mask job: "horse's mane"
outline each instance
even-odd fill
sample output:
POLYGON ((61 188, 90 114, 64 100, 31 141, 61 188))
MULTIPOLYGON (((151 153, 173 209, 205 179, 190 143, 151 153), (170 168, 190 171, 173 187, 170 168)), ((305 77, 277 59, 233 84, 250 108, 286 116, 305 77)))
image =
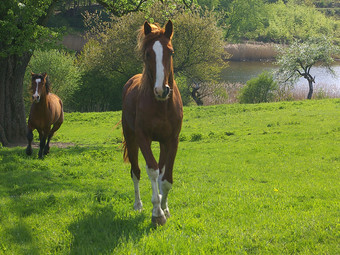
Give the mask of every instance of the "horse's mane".
POLYGON ((49 93, 51 89, 50 79, 49 81, 49 77, 50 76, 46 75, 46 81, 45 86, 47 95, 49 93))

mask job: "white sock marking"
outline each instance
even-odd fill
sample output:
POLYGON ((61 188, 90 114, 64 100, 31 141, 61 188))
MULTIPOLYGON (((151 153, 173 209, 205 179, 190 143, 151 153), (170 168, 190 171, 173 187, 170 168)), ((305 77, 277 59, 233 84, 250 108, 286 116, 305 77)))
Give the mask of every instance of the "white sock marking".
POLYGON ((158 185, 159 169, 155 170, 151 168, 147 167, 146 167, 149 178, 151 182, 152 190, 152 200, 153 206, 152 215, 156 217, 164 217, 164 213, 162 209, 161 208, 161 196, 159 193, 158 189, 158 185))
POLYGON ((139 185, 139 181, 135 175, 136 174, 132 173, 132 178, 134 183, 135 197, 134 210, 140 211, 140 209, 141 211, 143 206, 142 203, 140 196, 139 185))

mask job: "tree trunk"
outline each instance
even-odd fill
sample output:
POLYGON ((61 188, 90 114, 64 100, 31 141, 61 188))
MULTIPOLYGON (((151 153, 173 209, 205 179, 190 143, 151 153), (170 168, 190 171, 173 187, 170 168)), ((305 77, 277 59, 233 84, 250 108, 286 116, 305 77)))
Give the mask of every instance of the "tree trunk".
POLYGON ((313 90, 313 80, 308 79, 309 87, 309 91, 307 97, 307 99, 311 99, 312 98, 313 90))
POLYGON ((200 93, 198 92, 199 88, 200 87, 193 87, 192 90, 191 95, 194 100, 198 106, 204 105, 203 104, 203 102, 200 97, 200 93))
POLYGON ((0 58, 0 130, 0 141, 3 146, 7 146, 11 144, 21 143, 26 141, 26 121, 23 96, 23 81, 26 68, 31 57, 31 53, 26 53, 21 56, 15 55, 11 55, 4 58, 0 58))

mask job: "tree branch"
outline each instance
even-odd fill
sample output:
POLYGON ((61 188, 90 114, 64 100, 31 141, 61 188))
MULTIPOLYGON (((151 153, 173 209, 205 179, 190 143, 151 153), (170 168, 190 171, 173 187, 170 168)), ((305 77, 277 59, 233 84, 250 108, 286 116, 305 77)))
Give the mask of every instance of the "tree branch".
POLYGON ((192 7, 193 1, 193 0, 188 1, 191 2, 189 4, 184 0, 182 0, 183 4, 188 8, 190 9, 192 7))
POLYGON ((37 24, 39 25, 46 26, 49 19, 53 14, 54 9, 56 5, 60 0, 54 0, 54 2, 53 0, 46 11, 46 15, 42 16, 37 20, 37 24))

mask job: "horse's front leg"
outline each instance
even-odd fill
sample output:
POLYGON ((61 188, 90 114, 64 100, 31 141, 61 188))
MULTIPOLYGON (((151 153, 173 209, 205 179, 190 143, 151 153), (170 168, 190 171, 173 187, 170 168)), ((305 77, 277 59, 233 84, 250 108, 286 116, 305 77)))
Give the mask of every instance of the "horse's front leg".
POLYGON ((32 128, 28 127, 27 128, 27 136, 28 144, 26 150, 26 154, 30 156, 31 154, 32 156, 32 149, 31 145, 33 140, 33 132, 32 128))
POLYGON ((168 194, 172 187, 173 179, 172 175, 174 162, 176 156, 178 145, 178 138, 175 139, 166 144, 161 144, 160 147, 160 158, 159 167, 160 167, 162 171, 160 175, 159 176, 159 189, 162 196, 161 203, 161 207, 164 212, 165 215, 168 219, 170 216, 170 214, 168 206, 168 194))
POLYGON ((43 154, 46 142, 46 137, 43 131, 39 131, 40 146, 38 156, 41 160, 43 158, 43 154))
POLYGON ((139 146, 146 161, 146 168, 149 178, 151 182, 152 192, 152 201, 153 205, 152 216, 152 223, 156 225, 164 225, 166 222, 166 218, 162 209, 161 208, 161 195, 159 194, 158 185, 159 172, 158 165, 152 153, 151 148, 151 139, 149 139, 143 136, 139 136, 138 143, 139 141, 139 146))

